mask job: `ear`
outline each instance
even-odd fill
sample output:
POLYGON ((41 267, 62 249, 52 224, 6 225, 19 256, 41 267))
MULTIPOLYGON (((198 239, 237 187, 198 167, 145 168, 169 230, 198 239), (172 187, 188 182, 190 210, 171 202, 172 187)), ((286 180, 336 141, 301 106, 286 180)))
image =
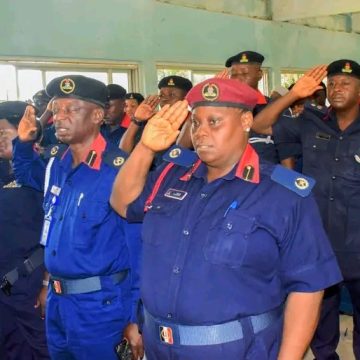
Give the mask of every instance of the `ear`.
POLYGON ((242 114, 241 119, 241 125, 243 129, 243 131, 247 132, 248 130, 249 128, 250 130, 253 124, 253 116, 252 112, 248 111, 244 111, 242 114))
POLYGON ((92 122, 97 125, 101 124, 103 122, 104 116, 105 113, 103 108, 99 107, 96 107, 92 112, 92 122))

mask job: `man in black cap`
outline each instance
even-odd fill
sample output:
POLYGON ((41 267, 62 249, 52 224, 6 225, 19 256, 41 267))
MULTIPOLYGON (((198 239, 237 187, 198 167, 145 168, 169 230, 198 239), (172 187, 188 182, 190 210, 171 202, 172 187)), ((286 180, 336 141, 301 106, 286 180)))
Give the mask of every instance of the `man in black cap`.
POLYGON ((108 103, 106 106, 104 121, 101 131, 106 140, 117 146, 119 146, 120 141, 123 134, 125 133, 126 129, 129 125, 130 119, 124 111, 125 105, 126 90, 122 86, 115 84, 107 84, 108 94, 108 103))
MULTIPOLYGON (((329 66, 320 66, 311 70, 297 82, 290 92, 267 107, 254 119, 254 130, 266 134, 273 134, 278 142, 302 144, 303 158, 303 173, 313 177, 317 182, 314 191, 323 221, 344 277, 344 285, 349 289, 354 311, 353 349, 356 359, 360 359, 360 231, 358 220, 360 216, 360 97, 360 64, 347 58, 332 62, 329 66), (330 109, 318 107, 314 104, 305 106, 304 112, 287 127, 285 122, 278 126, 272 126, 281 112, 296 100, 312 95, 315 91, 322 89, 320 82, 326 75, 327 71, 327 93, 330 109)), ((316 359, 339 359, 336 350, 339 339, 339 319, 340 285, 326 290, 319 325, 311 346, 316 359)))
MULTIPOLYGON (((260 69, 264 60, 264 56, 254 51, 243 51, 227 59, 225 63, 226 68, 229 68, 229 74, 231 79, 235 79, 248 85, 257 91, 258 95, 258 99, 257 104, 253 111, 254 116, 264 108, 269 103, 269 98, 265 97, 258 89, 258 85, 263 76, 263 71, 260 69)), ((266 136, 250 131, 249 142, 255 149, 261 158, 274 163, 278 163, 279 159, 276 147, 274 144, 274 139, 270 136, 266 136)))
POLYGON ((58 139, 70 147, 62 154, 56 145, 51 151, 52 156, 45 170, 43 161, 32 151, 34 141, 38 138, 36 120, 32 108, 27 108, 19 126, 19 138, 15 140, 14 169, 18 182, 44 191, 44 207, 45 213, 41 242, 45 247, 45 263, 49 274, 49 287, 46 310, 46 325, 49 351, 52 359, 116 359, 115 346, 121 341, 124 334, 134 346, 135 356, 141 355, 141 339, 135 323, 138 294, 138 284, 137 267, 140 248, 139 224, 129 225, 112 210, 109 199, 114 179, 126 156, 121 150, 107 143, 100 133, 100 126, 103 121, 105 105, 107 101, 107 88, 102 82, 79 75, 70 75, 54 79, 46 87, 47 93, 54 99, 52 105, 53 119, 58 139))
MULTIPOLYGON (((44 260, 44 252, 39 243, 44 213, 42 209, 43 193, 17 183, 12 172, 7 183, 0 186, 0 309, 0 348, 4 350, 0 355, 1 359, 49 359, 46 341, 44 320, 40 318, 42 310, 37 296, 44 296, 46 292, 42 282, 45 271, 44 260)), ((12 139, 17 136, 17 127, 26 107, 27 103, 19 101, 8 101, 0 104, 0 158, 10 160, 12 159, 12 139)))
MULTIPOLYGON (((191 81, 181 76, 172 75, 163 78, 158 82, 159 95, 152 95, 146 98, 138 108, 135 113, 132 119, 132 122, 122 140, 120 147, 126 152, 130 153, 141 136, 142 126, 144 126, 146 121, 154 115, 156 107, 160 104, 161 107, 167 105, 172 105, 178 101, 183 100, 192 87, 191 81)), ((155 164, 161 163, 161 155, 156 158, 155 164)), ((185 141, 189 142, 187 131, 185 135, 185 141)))

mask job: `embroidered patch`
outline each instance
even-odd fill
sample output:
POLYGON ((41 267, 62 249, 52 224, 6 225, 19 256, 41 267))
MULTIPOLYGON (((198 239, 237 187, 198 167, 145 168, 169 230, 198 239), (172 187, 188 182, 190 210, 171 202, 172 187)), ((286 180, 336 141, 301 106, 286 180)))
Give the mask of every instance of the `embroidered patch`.
POLYGON ((159 327, 159 333, 161 342, 172 345, 174 343, 172 330, 170 327, 160 326, 159 327))

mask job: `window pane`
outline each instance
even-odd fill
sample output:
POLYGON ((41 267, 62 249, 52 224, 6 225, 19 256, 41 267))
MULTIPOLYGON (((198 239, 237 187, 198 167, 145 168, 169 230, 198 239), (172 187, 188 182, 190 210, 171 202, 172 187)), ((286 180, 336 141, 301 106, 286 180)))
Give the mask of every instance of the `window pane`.
POLYGON ((98 72, 78 71, 46 71, 46 83, 50 82, 52 80, 57 77, 68 75, 81 75, 96 79, 106 84, 108 83, 108 76, 106 72, 98 72))
POLYGON ((25 101, 31 99, 35 93, 43 88, 42 78, 42 74, 40 70, 29 70, 18 70, 18 76, 19 96, 19 100, 25 101))
POLYGON ((16 85, 16 76, 15 67, 12 65, 0 65, 0 77, 1 81, 0 92, 0 101, 17 100, 16 85))
POLYGON ((207 79, 212 78, 214 77, 216 73, 194 73, 193 71, 193 85, 195 85, 201 82, 206 80, 207 79))
POLYGON ((288 72, 284 73, 281 73, 281 86, 283 86, 287 88, 294 83, 301 77, 305 74, 304 73, 298 72, 288 72))
POLYGON ((162 78, 173 75, 181 76, 190 80, 191 82, 191 70, 181 69, 158 69, 157 72, 158 81, 160 81, 162 78))
POLYGON ((129 89, 128 73, 117 73, 113 72, 112 75, 112 79, 114 84, 117 84, 123 87, 128 91, 129 89))

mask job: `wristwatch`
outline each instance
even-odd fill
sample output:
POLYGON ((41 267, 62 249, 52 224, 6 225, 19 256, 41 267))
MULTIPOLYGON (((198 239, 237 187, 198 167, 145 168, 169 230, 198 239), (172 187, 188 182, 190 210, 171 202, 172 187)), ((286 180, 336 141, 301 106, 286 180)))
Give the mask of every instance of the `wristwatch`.
POLYGON ((131 118, 131 122, 132 122, 138 126, 143 126, 145 125, 145 121, 141 121, 136 118, 133 116, 131 118))

